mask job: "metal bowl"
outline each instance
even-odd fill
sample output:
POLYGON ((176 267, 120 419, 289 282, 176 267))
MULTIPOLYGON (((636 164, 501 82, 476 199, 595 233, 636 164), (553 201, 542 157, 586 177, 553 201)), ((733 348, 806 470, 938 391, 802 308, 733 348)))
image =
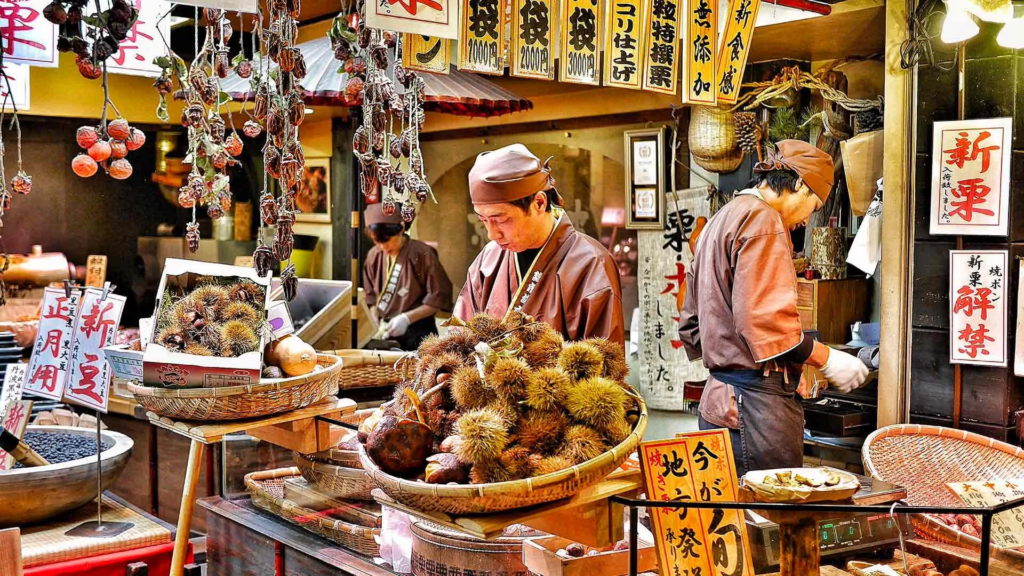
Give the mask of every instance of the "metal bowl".
MULTIPOLYGON (((93 456, 40 467, 21 468, 0 473, 0 528, 41 522, 63 513, 83 506, 96 498, 97 485, 96 478, 97 458, 93 456)), ((102 453, 102 486, 104 490, 114 484, 123 471, 131 455, 133 441, 126 435, 105 429, 102 433, 103 440, 113 445, 102 453)), ((61 426, 28 426, 28 432, 63 432, 95 438, 96 430, 61 426)))

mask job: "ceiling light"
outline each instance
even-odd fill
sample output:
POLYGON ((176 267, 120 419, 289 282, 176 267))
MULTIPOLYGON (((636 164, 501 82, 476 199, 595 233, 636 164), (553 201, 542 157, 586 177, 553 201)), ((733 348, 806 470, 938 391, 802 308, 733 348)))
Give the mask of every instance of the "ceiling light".
POLYGON ((947 0, 947 4, 969 13, 987 22, 1000 23, 1006 23, 1013 19, 1014 15, 1014 9, 1012 1, 1008 0, 947 0))
POLYGON ((1004 25, 997 36, 997 43, 1002 47, 1014 49, 1024 49, 1024 17, 1012 20, 1004 25))
POLYGON ((980 29, 978 25, 966 11, 949 4, 946 17, 943 24, 940 37, 943 42, 949 44, 955 44, 966 41, 977 35, 980 29))

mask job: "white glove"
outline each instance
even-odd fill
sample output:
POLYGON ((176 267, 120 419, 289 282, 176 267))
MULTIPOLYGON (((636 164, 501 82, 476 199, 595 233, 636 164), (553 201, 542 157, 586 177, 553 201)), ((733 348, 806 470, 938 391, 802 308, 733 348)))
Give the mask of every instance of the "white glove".
POLYGON ((403 313, 391 319, 387 325, 387 337, 392 338, 399 337, 405 334, 410 326, 410 321, 407 315, 403 313))
POLYGON ((841 393, 848 393, 858 388, 864 384, 868 376, 869 372, 863 362, 853 355, 834 349, 830 349, 828 359, 820 371, 830 383, 830 387, 841 393))

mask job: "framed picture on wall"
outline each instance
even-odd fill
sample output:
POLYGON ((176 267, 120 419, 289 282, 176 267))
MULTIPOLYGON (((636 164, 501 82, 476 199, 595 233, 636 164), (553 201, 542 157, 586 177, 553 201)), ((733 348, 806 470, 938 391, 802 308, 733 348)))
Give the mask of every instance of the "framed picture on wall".
POLYGON ((309 222, 331 222, 330 167, 330 158, 307 158, 301 176, 300 186, 295 200, 296 206, 300 212, 296 214, 296 221, 309 222))
POLYGON ((625 157, 625 181, 626 229, 637 229, 660 230, 664 228, 664 220, 665 162, 667 157, 665 147, 665 127, 648 129, 624 131, 625 157))

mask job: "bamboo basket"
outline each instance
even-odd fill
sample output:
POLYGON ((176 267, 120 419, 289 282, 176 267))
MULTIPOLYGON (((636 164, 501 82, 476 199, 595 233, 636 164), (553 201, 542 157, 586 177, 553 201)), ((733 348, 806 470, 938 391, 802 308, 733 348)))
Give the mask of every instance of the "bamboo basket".
POLYGON ((254 385, 210 388, 165 389, 129 384, 128 388, 144 409, 172 419, 218 421, 244 419, 264 416, 297 409, 337 394, 342 362, 339 357, 321 353, 316 361, 322 369, 302 376, 277 379, 264 379, 254 385))
POLYGON ((735 171, 742 163, 744 154, 738 145, 735 129, 733 113, 726 108, 711 106, 692 106, 688 138, 690 151, 699 166, 711 172, 728 173, 735 171))
POLYGON ((373 488, 373 483, 363 469, 343 466, 317 461, 306 455, 294 451, 294 459, 301 474, 306 480, 331 496, 338 498, 370 501, 374 500, 370 493, 373 488))
MULTIPOLYGON (((913 506, 932 506, 965 507, 964 503, 945 486, 946 482, 977 481, 999 479, 1014 479, 1024 477, 1024 451, 1020 448, 971 432, 935 426, 901 424, 882 428, 868 436, 861 450, 865 471, 874 478, 902 486, 907 490, 907 503, 913 506)), ((918 534, 936 540, 980 551, 981 541, 947 525, 930 514, 911 515, 912 524, 918 534)), ((1024 559, 1024 553, 1018 550, 992 548, 996 557, 1019 565, 1024 559)))
POLYGON ((646 404, 636 395, 641 413, 632 433, 621 443, 596 458, 557 472, 516 481, 481 484, 431 484, 398 478, 383 472, 366 453, 365 446, 360 447, 359 456, 366 472, 376 485, 389 497, 409 507, 428 512, 441 512, 458 515, 491 513, 541 504, 571 497, 582 489, 601 481, 624 462, 635 451, 647 428, 648 418, 646 404))
POLYGON ((350 349, 342 349, 331 352, 341 358, 343 367, 340 379, 340 390, 361 388, 380 387, 393 385, 401 382, 407 377, 411 376, 415 371, 418 360, 409 353, 399 352, 350 349))
MULTIPOLYGON (((304 459, 315 462, 320 462, 348 468, 353 468, 362 469, 362 465, 358 456, 358 450, 349 450, 336 447, 308 454, 301 455, 304 459)), ((366 408, 344 416, 340 418, 341 421, 351 425, 358 426, 368 417, 377 410, 373 408, 366 408)))
POLYGON ((281 506, 284 496, 284 480, 300 475, 299 470, 295 467, 253 472, 245 475, 244 482, 251 496, 254 505, 271 513, 280 516, 282 512, 281 506))

